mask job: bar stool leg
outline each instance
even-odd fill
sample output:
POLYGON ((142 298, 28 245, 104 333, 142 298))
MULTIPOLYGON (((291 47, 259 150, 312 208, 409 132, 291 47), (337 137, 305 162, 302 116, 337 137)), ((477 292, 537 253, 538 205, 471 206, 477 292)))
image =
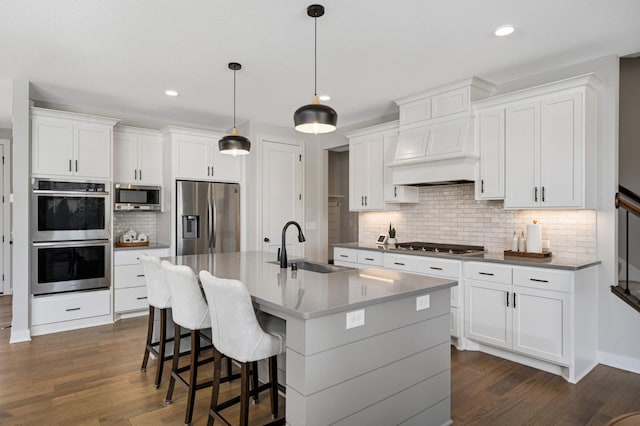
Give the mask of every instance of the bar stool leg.
POLYGON ((277 355, 269 358, 268 362, 269 366, 270 391, 271 408, 272 418, 274 419, 278 417, 278 378, 277 359, 277 355))
POLYGON ((259 400, 259 394, 257 391, 258 385, 259 387, 258 376, 258 363, 255 361, 251 363, 251 372, 252 384, 252 388, 255 392, 253 396, 253 403, 256 404, 259 400))
MULTIPOLYGON (((213 411, 217 406, 218 402, 220 381, 221 371, 221 360, 222 356, 220 352, 214 347, 213 349, 214 353, 214 372, 212 388, 212 393, 210 405, 210 409, 207 426, 213 426, 215 417, 214 416, 213 411)), ((231 359, 227 358, 227 363, 229 363, 231 359)))
POLYGON ((185 425, 191 425, 195 397, 197 386, 198 356, 200 349, 200 334, 199 330, 191 330, 191 346, 190 365, 189 382, 187 404, 185 416, 185 425))
POLYGON ((227 377, 231 376, 232 374, 232 360, 229 358, 227 358, 226 361, 226 371, 227 377))
POLYGON ((174 354, 172 362, 172 370, 171 377, 169 383, 165 400, 165 404, 169 404, 172 403, 172 396, 175 385, 175 380, 174 374, 178 375, 177 374, 179 358, 180 350, 180 337, 181 329, 179 325, 175 323, 174 340, 174 354))
POLYGON ((241 364, 241 384, 240 407, 240 426, 248 426, 249 396, 249 363, 245 362, 241 364))
POLYGON ((167 309, 163 308, 164 309, 160 309, 160 332, 158 352, 158 362, 156 370, 156 374, 154 386, 155 388, 159 387, 161 383, 164 363, 165 358, 166 344, 166 321, 167 309))
POLYGON ((152 343, 153 330, 154 322, 154 313, 155 311, 153 306, 149 305, 148 329, 147 333, 147 337, 145 346, 145 350, 141 367, 141 372, 146 372, 147 365, 149 356, 149 348, 152 343))

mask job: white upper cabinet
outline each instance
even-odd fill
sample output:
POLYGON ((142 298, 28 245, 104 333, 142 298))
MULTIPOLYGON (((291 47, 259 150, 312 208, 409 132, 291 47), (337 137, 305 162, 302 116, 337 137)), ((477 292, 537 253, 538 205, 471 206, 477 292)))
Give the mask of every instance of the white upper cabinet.
POLYGON ((504 109, 504 201, 505 208, 521 209, 538 208, 562 209, 567 208, 595 208, 597 180, 595 162, 597 110, 597 91, 602 82, 594 73, 568 79, 486 99, 474 104, 480 121, 479 141, 482 152, 479 179, 480 188, 478 198, 500 198, 499 194, 492 195, 482 194, 482 185, 493 194, 494 183, 500 179, 491 169, 502 163, 498 137, 501 133, 499 117, 500 109, 504 109))
POLYGON ((163 140, 162 135, 159 131, 123 126, 116 126, 114 133, 114 181, 121 183, 128 183, 150 185, 162 185, 163 173, 163 140))
POLYGON ((391 183, 387 162, 391 160, 395 152, 398 135, 397 122, 392 122, 356 131, 348 135, 349 141, 349 210, 354 211, 366 211, 392 209, 391 203, 418 203, 418 188, 395 185, 391 183))
POLYGON ((479 176, 476 182, 476 199, 504 199, 505 187, 505 111, 503 107, 493 109, 478 111, 477 124, 477 135, 479 143, 480 153, 479 176))
POLYGON ((189 179, 234 182, 240 182, 242 171, 242 157, 218 153, 218 141, 223 135, 218 133, 172 127, 167 128, 172 145, 173 163, 176 179, 189 179))
POLYGON ((64 176, 106 179, 111 179, 111 159, 113 132, 113 126, 119 121, 113 119, 32 107, 31 112, 32 140, 32 175, 37 176, 64 176))

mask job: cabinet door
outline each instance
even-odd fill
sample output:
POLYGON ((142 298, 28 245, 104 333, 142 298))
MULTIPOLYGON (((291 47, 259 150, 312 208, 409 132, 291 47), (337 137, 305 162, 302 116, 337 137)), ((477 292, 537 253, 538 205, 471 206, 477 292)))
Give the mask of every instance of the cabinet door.
POLYGON ((205 138, 191 137, 181 135, 177 136, 176 147, 176 162, 177 166, 176 171, 176 177, 181 178, 207 180, 212 180, 211 167, 209 162, 210 146, 210 140, 205 138))
POLYGON ((539 172, 540 156, 540 102, 530 102, 506 108, 506 134, 505 157, 506 162, 505 177, 506 184, 504 208, 525 208, 538 207, 540 203, 539 172))
POLYGON ((514 286, 513 333, 513 350, 554 362, 568 364, 571 358, 569 341, 570 331, 570 294, 561 292, 514 286))
POLYGON ((243 156, 234 156, 227 154, 223 154, 219 152, 218 144, 218 140, 216 140, 211 142, 210 153, 212 160, 213 172, 213 176, 216 180, 234 182, 239 182, 241 179, 242 166, 243 156))
POLYGON ((365 195, 365 210, 384 210, 384 137, 380 135, 372 138, 368 142, 368 156, 367 189, 365 195))
POLYGON ((571 93, 543 99, 541 103, 541 176, 540 180, 541 192, 541 207, 582 207, 584 203, 583 195, 584 163, 584 149, 582 129, 582 93, 571 93))
POLYGON ((67 120, 62 120, 39 117, 32 117, 32 173, 37 174, 62 175, 67 176, 73 174, 73 126, 71 122, 67 120))
POLYGON ((478 199, 504 199, 505 195, 505 111, 503 107, 495 110, 484 111, 479 114, 478 119, 478 134, 480 150, 480 172, 479 179, 481 181, 476 183, 480 185, 478 195, 478 199))
POLYGON ((361 138, 355 138, 350 141, 349 154, 349 210, 354 211, 358 211, 365 210, 365 204, 364 199, 368 184, 368 149, 366 141, 361 138))
POLYGON ((466 337, 494 346, 508 349, 512 349, 512 314, 510 285, 472 280, 465 280, 465 333, 466 337))
POLYGON ((409 160, 418 158, 422 158, 426 156, 430 132, 430 127, 420 127, 415 129, 405 130, 400 132, 400 137, 396 147, 395 160, 409 160))
POLYGON ((138 171, 137 175, 140 183, 154 185, 162 185, 163 157, 163 152, 162 139, 157 137, 147 136, 142 135, 138 139, 138 171))
POLYGON ((137 136, 120 132, 114 132, 114 180, 119 183, 136 183, 138 176, 137 171, 138 145, 137 136))
POLYGON ((111 155, 112 127, 104 125, 91 123, 76 123, 74 126, 74 174, 78 176, 109 179, 111 176, 111 155))

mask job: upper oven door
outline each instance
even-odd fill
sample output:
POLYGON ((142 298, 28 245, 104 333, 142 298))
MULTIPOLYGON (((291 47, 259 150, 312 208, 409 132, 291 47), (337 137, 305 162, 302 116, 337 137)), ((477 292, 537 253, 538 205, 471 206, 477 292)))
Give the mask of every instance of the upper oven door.
POLYGON ((110 224, 111 214, 109 194, 105 192, 95 192, 40 190, 34 189, 32 195, 32 241, 54 241, 100 239, 110 239, 110 224))

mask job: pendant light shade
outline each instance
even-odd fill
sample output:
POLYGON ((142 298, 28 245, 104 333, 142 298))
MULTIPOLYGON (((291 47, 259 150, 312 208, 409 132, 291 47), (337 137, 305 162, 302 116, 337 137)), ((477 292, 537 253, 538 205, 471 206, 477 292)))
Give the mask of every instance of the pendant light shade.
POLYGON ((245 137, 238 134, 236 127, 236 71, 241 69, 241 64, 234 62, 228 64, 229 69, 234 70, 234 116, 233 129, 231 133, 221 138, 218 143, 220 152, 225 154, 234 155, 244 155, 249 154, 251 145, 250 141, 245 137))
POLYGON ((314 95, 312 103, 298 108, 294 114, 294 120, 295 130, 305 133, 310 133, 315 134, 332 132, 336 129, 337 121, 337 114, 334 109, 326 105, 320 104, 317 95, 317 18, 324 15, 324 6, 315 4, 308 6, 307 11, 308 16, 314 18, 314 95))

